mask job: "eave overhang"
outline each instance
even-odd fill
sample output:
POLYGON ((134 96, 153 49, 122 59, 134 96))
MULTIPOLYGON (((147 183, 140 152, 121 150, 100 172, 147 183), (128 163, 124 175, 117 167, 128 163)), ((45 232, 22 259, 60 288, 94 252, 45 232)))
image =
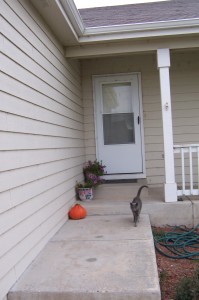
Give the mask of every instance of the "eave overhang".
POLYGON ((154 22, 130 24, 85 28, 79 12, 74 4, 73 0, 31 0, 33 4, 59 39, 66 50, 66 57, 76 58, 81 57, 80 52, 82 49, 83 57, 87 57, 89 52, 90 54, 93 46, 96 50, 99 45, 99 51, 104 44, 106 48, 113 49, 112 45, 119 43, 137 43, 146 44, 151 40, 160 38, 161 39, 178 38, 185 37, 188 39, 189 37, 194 38, 194 47, 198 47, 197 41, 199 34, 199 18, 190 19, 176 20, 154 22), (89 49, 89 51, 85 51, 85 49, 89 49))

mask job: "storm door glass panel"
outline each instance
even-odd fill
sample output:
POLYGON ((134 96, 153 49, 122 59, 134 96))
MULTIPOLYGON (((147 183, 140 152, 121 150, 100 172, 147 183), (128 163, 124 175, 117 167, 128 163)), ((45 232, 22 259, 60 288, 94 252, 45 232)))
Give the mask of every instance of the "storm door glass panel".
POLYGON ((130 82, 124 83, 102 84, 103 114, 103 123, 104 141, 104 145, 123 144, 131 144, 135 143, 134 117, 133 109, 132 96, 132 88, 130 82))

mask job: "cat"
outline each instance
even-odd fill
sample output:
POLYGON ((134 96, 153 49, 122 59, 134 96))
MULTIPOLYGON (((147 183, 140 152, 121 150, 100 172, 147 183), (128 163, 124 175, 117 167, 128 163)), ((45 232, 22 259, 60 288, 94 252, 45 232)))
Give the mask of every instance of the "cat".
POLYGON ((140 198, 141 191, 144 187, 148 188, 149 187, 144 185, 140 187, 138 191, 136 196, 130 204, 130 207, 132 211, 134 218, 134 224, 136 228, 137 225, 137 221, 138 223, 140 213, 142 208, 142 202, 140 198))

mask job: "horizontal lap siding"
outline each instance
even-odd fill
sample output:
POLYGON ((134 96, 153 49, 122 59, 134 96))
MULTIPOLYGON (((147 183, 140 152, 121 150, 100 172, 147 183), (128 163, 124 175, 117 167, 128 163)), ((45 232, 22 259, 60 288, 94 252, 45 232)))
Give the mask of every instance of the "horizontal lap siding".
POLYGON ((74 186, 76 181, 82 178, 82 165, 85 161, 83 127, 83 110, 81 97, 80 68, 78 62, 68 62, 64 56, 64 50, 29 2, 24 0, 14 1, 6 0, 1 2, 2 21, 1 25, 2 33, 0 37, 1 57, 0 92, 0 156, 1 160, 0 171, 0 300, 4 297, 10 288, 46 243, 67 219, 67 213, 75 198, 74 186))
POLYGON ((161 107, 159 83, 159 75, 157 70, 155 54, 150 54, 146 55, 136 55, 125 57, 110 58, 86 60, 82 62, 82 83, 84 106, 85 137, 86 151, 87 159, 95 159, 96 155, 95 136, 94 113, 93 94, 92 79, 92 75, 97 75, 121 73, 134 72, 141 72, 142 97, 144 122, 144 133, 146 165, 146 171, 148 183, 158 185, 164 183, 164 170, 163 149, 162 126, 161 107))
POLYGON ((179 55, 175 54, 172 55, 171 82, 172 99, 173 101, 172 105, 173 113, 174 137, 174 144, 191 143, 199 143, 199 59, 199 51, 195 51, 193 52, 186 52, 179 55))
MULTIPOLYGON (((174 144, 199 144, 199 58, 199 51, 197 50, 195 51, 190 51, 178 54, 178 53, 172 54, 171 59, 171 82, 172 100, 172 104, 174 139, 174 144)), ((178 153, 175 157, 176 175, 178 185, 182 185, 181 168, 181 163, 180 156, 178 153)), ((197 183, 198 181, 198 166, 197 159, 193 156, 193 181, 197 183)), ((189 183, 190 179, 190 175, 188 154, 185 154, 185 165, 187 166, 185 170, 186 182, 189 183)))

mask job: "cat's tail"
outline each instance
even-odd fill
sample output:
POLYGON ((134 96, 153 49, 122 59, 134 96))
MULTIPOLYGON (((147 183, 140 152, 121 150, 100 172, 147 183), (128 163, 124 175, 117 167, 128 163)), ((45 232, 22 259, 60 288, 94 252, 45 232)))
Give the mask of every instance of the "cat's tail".
POLYGON ((141 192, 144 187, 148 188, 148 186, 144 185, 140 187, 137 193, 137 196, 135 197, 140 197, 141 192))

